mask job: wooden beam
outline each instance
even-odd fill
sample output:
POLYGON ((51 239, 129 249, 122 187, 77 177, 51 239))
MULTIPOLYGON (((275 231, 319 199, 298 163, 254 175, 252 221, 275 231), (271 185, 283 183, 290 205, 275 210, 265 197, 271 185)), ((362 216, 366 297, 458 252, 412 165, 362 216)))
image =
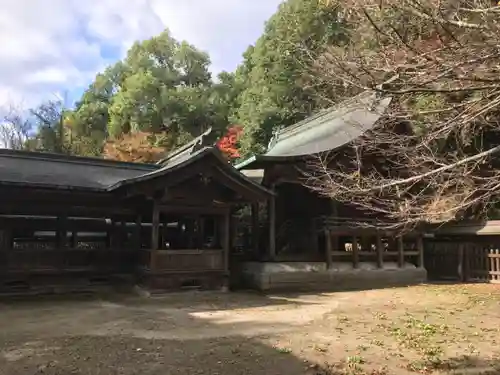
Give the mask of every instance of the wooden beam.
POLYGON ((126 216, 134 216, 137 211, 121 206, 89 206, 91 205, 84 206, 80 204, 75 205, 65 204, 64 205, 57 201, 49 203, 31 200, 17 203, 13 202, 0 202, 0 212, 5 215, 36 215, 59 216, 76 216, 98 218, 121 215, 126 216))
POLYGON ((223 215, 229 207, 228 205, 206 206, 199 206, 181 205, 178 203, 176 204, 163 204, 159 205, 159 208, 162 213, 192 214, 198 214, 202 213, 206 214, 223 215))
POLYGON ((331 269, 333 260, 332 257, 332 250, 333 252, 332 245, 332 234, 330 230, 325 228, 324 232, 325 238, 325 253, 327 269, 331 269))
POLYGON ((385 250, 382 242, 382 238, 380 234, 377 234, 376 238, 376 242, 377 262, 377 267, 381 269, 385 266, 383 266, 384 260, 383 262, 384 254, 384 250, 385 250))
POLYGON ((401 268, 404 266, 404 245, 403 236, 398 236, 396 239, 397 252, 398 256, 398 267, 401 268))

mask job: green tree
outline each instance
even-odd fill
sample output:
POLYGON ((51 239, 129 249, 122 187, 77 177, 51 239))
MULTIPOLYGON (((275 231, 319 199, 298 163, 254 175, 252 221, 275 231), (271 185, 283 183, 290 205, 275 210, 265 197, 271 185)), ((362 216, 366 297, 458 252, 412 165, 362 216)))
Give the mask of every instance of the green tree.
POLYGON ((29 111, 33 118, 34 127, 38 129, 34 140, 29 144, 36 150, 57 153, 70 153, 70 148, 66 139, 67 134, 65 130, 64 119, 66 114, 63 102, 58 100, 59 101, 48 101, 29 111))
POLYGON ((236 82, 245 82, 245 87, 240 96, 235 121, 245 126, 241 141, 242 151, 245 154, 264 151, 275 127, 290 125, 306 117, 319 106, 323 104, 311 91, 304 87, 301 81, 307 71, 307 67, 324 48, 332 44, 343 44, 347 40, 348 32, 340 16, 341 9, 337 6, 325 6, 321 0, 289 0, 283 3, 267 23, 263 34, 256 43, 254 47, 250 47, 244 55, 244 61, 237 71, 236 82))
POLYGON ((155 146, 160 145, 170 148, 188 141, 210 126, 222 132, 227 126, 230 106, 236 95, 230 94, 228 88, 231 84, 231 74, 222 75, 219 83, 213 84, 209 70, 210 59, 208 55, 188 43, 175 40, 167 30, 155 37, 141 42, 136 42, 129 50, 125 59, 110 67, 96 77, 78 104, 74 116, 75 135, 79 138, 92 138, 98 143, 108 138, 119 138, 132 132, 150 132, 158 135, 150 139, 157 139, 155 146))

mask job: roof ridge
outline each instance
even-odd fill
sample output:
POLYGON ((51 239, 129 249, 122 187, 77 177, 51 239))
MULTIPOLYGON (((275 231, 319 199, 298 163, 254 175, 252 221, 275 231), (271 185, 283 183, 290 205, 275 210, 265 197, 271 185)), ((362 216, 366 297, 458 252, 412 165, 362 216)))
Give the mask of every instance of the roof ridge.
POLYGON ((10 149, 0 148, 0 157, 5 157, 23 159, 27 159, 45 161, 54 161, 71 164, 89 165, 113 168, 145 170, 153 170, 158 169, 158 166, 154 164, 140 163, 129 162, 112 160, 94 157, 69 155, 36 151, 14 150, 10 149))
POLYGON ((212 134, 212 127, 209 128, 191 141, 186 144, 175 149, 169 153, 162 159, 155 164, 161 165, 179 156, 185 152, 191 153, 195 151, 200 147, 202 148, 207 146, 206 144, 208 140, 207 138, 212 134))

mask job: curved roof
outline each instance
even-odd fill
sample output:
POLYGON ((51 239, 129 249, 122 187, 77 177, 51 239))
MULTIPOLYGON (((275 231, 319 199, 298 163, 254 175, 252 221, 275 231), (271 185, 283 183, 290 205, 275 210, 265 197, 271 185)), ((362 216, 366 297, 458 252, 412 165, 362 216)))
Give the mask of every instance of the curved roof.
POLYGON ((345 145, 357 138, 368 130, 372 128, 386 110, 393 99, 389 97, 382 98, 374 91, 366 91, 329 109, 323 111, 292 126, 279 130, 272 139, 265 154, 252 157, 235 167, 239 169, 250 169, 261 168, 263 162, 291 160, 336 149, 345 145))
POLYGON ((130 185, 135 183, 142 182, 166 176, 179 170, 189 168, 198 161, 205 158, 212 158, 217 168, 227 177, 235 181, 238 185, 247 190, 264 198, 269 195, 273 195, 274 193, 246 176, 235 168, 225 160, 219 150, 214 147, 208 147, 194 148, 191 153, 186 150, 180 153, 176 154, 172 157, 164 160, 162 166, 157 170, 128 179, 120 181, 113 185, 108 187, 109 192, 123 186, 130 185))

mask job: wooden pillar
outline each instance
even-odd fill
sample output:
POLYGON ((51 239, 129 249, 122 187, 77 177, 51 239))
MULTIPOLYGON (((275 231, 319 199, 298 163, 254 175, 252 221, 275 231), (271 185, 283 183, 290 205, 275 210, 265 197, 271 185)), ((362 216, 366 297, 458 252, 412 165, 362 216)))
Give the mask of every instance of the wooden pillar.
POLYGON ((275 198, 273 195, 269 200, 268 204, 269 238, 269 256, 271 260, 274 260, 276 256, 276 207, 275 198))
POLYGON ((332 266, 333 259, 332 258, 332 250, 333 252, 332 246, 332 234, 330 230, 325 228, 324 232, 325 238, 325 249, 326 265, 329 270, 332 266))
POLYGON ((224 270, 225 276, 229 276, 229 265, 231 246, 231 214, 229 210, 224 214, 223 221, 223 248, 224 256, 223 254, 224 270))
POLYGON ((317 221, 313 219, 311 222, 310 229, 311 246, 311 250, 313 254, 319 254, 319 234, 320 230, 318 230, 318 226, 317 221))
POLYGON ((113 237, 114 223, 113 219, 109 219, 110 221, 109 226, 106 230, 106 249, 108 249, 112 248, 113 241, 113 237))
POLYGON ((57 260, 58 258, 58 267, 62 269, 68 264, 67 256, 71 254, 67 254, 65 250, 67 249, 67 217, 63 216, 57 217, 56 238, 56 247, 58 251, 57 260))
POLYGON ((121 249, 127 246, 127 241, 128 237, 127 236, 127 232, 126 221, 122 219, 120 222, 119 227, 119 249, 121 249))
POLYGON ((259 203, 255 203, 251 205, 251 210, 252 232, 252 247, 255 254, 259 254, 260 252, 259 244, 260 240, 259 214, 259 203))
POLYGON ((417 240, 418 260, 418 266, 419 268, 423 268, 425 267, 424 262, 424 248, 423 237, 422 235, 418 235, 417 240))
POLYGON ((353 255, 352 260, 353 264, 353 268, 358 268, 359 266, 359 254, 358 239, 357 237, 353 237, 352 240, 352 251, 353 255))
POLYGON ((142 242, 141 238, 142 228, 142 219, 141 215, 139 215, 136 217, 136 221, 134 235, 135 239, 134 244, 135 250, 140 250, 141 248, 142 242))
POLYGON ((78 243, 78 232, 74 230, 71 233, 70 246, 72 249, 76 248, 78 243))
POLYGON ((150 265, 150 269, 154 271, 157 267, 157 261, 159 245, 159 232, 160 212, 158 202, 154 200, 153 205, 152 217, 151 238, 151 244, 150 265))
POLYGON ((204 249, 205 245, 205 217, 204 217, 200 215, 197 218, 197 226, 198 230, 197 235, 197 248, 200 249, 204 249))
POLYGON ((4 227, 2 231, 1 239, 0 258, 0 277, 2 276, 1 273, 5 273, 8 267, 9 257, 9 253, 11 253, 13 245, 12 236, 12 229, 9 227, 4 227))
POLYGON ((401 268, 404 266, 404 247, 403 236, 398 236, 396 239, 397 248, 398 260, 398 267, 401 268))
POLYGON ((63 216, 57 218, 56 239, 56 244, 57 248, 59 248, 63 249, 67 247, 67 217, 63 216))
POLYGON ((195 233, 196 223, 196 218, 194 217, 189 217, 187 221, 185 222, 186 228, 186 233, 188 237, 187 240, 189 249, 193 249, 195 246, 194 247, 195 242, 195 238, 196 232, 195 233))
POLYGON ((464 255, 463 259, 464 263, 464 282, 468 282, 470 279, 470 255, 468 249, 471 247, 464 245, 464 255))
POLYGON ((385 266, 383 266, 384 260, 383 261, 384 256, 384 249, 381 235, 378 233, 377 232, 376 241, 377 263, 377 267, 381 269, 385 266))
POLYGON ((458 260, 458 276, 460 281, 463 282, 465 281, 464 264, 464 248, 463 244, 459 244, 458 249, 458 254, 457 252, 458 260))
POLYGON ((113 218, 112 221, 109 233, 109 246, 111 249, 115 249, 119 248, 119 242, 120 244, 119 237, 120 230, 119 226, 119 223, 116 218, 113 218))

